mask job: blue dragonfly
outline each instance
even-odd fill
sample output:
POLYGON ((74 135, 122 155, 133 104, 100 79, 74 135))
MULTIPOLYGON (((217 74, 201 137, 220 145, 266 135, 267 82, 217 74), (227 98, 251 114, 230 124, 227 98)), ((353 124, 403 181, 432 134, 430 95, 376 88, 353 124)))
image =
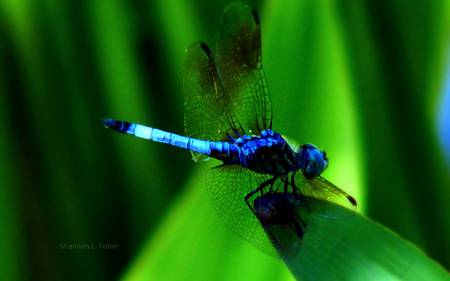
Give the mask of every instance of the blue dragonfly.
MULTIPOLYGON (((202 161, 212 158, 222 161, 221 165, 211 168, 207 176, 207 187, 219 215, 232 230, 252 242, 263 251, 273 254, 273 249, 260 223, 261 213, 261 202, 266 204, 268 200, 261 200, 262 194, 290 194, 299 198, 312 197, 337 203, 351 208, 357 206, 354 198, 325 179, 320 175, 328 165, 327 154, 312 144, 294 146, 288 143, 286 138, 272 129, 272 107, 266 80, 262 67, 261 38, 260 21, 256 10, 242 3, 233 3, 225 9, 218 32, 214 54, 205 43, 200 42, 192 44, 186 51, 184 67, 183 88, 185 99, 185 136, 130 122, 108 119, 103 120, 104 126, 112 130, 191 151, 194 161, 202 161)), ((297 236, 301 239, 303 235, 302 224, 298 223, 296 229, 297 236)))

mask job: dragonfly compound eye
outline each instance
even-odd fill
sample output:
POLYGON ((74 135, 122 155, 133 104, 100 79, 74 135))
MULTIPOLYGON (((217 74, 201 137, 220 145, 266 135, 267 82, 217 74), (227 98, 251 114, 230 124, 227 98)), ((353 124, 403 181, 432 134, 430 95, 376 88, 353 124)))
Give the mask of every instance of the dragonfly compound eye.
POLYGON ((325 152, 320 150, 315 146, 311 144, 305 144, 300 147, 297 153, 297 159, 299 166, 306 178, 313 178, 319 176, 325 169, 328 165, 328 160, 325 152))

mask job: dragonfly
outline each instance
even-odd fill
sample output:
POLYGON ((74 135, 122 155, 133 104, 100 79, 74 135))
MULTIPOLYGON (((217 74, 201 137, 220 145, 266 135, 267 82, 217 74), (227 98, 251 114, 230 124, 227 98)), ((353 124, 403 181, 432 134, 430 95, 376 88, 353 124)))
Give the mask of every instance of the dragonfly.
MULTIPOLYGON (((103 119, 104 126, 118 132, 191 151, 194 162, 205 161, 212 158, 221 161, 220 165, 210 168, 207 173, 207 187, 218 214, 233 231, 250 241, 266 253, 273 254, 273 249, 260 224, 264 219, 261 202, 267 205, 270 200, 260 197, 265 194, 286 194, 291 194, 297 198, 311 197, 332 202, 352 208, 357 204, 354 198, 321 176, 328 165, 327 154, 311 143, 295 146, 289 143, 284 136, 272 129, 273 125, 272 106, 266 78, 262 66, 261 33, 261 24, 257 11, 245 4, 235 3, 228 5, 221 19, 216 39, 215 53, 204 42, 193 43, 186 51, 184 64, 183 89, 185 100, 185 136, 136 123, 111 119, 103 119)), ((302 223, 297 223, 295 231, 300 240, 303 236, 302 223)))

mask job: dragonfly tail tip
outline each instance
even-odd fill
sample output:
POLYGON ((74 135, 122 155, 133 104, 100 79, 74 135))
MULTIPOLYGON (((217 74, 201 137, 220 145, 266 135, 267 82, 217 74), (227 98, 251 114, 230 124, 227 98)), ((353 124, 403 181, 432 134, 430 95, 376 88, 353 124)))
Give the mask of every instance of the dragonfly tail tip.
POLYGON ((102 123, 105 128, 110 128, 114 125, 115 121, 113 119, 107 118, 102 118, 100 119, 102 123))

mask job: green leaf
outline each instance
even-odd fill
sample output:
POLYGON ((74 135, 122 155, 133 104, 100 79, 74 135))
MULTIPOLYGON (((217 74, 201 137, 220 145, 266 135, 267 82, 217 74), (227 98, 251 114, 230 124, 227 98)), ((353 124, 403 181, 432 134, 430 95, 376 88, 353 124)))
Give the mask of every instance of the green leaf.
MULTIPOLYGON (((204 172, 199 172, 188 186, 186 191, 173 207, 158 231, 126 272, 122 280, 127 281, 154 280, 291 280, 281 261, 260 252, 248 242, 234 234, 224 226, 213 209, 204 187, 204 172)), ((297 280, 448 280, 449 275, 440 265, 426 256, 421 250, 383 226, 357 213, 337 205, 320 201, 311 201, 310 205, 314 212, 309 215, 302 211, 301 215, 308 224, 299 254, 293 259, 283 259, 297 280), (328 214, 333 218, 326 218, 320 214, 328 214)))
POLYGON ((357 213, 338 205, 324 201, 308 199, 309 209, 315 210, 310 213, 297 207, 296 212, 307 224, 300 248, 293 257, 288 251, 290 245, 298 244, 299 239, 285 239, 292 232, 284 228, 281 232, 279 227, 269 226, 265 228, 267 233, 278 241, 282 242, 283 247, 277 247, 286 264, 297 280, 399 280, 449 280, 450 274, 435 261, 429 258, 415 246, 383 226, 357 213))

